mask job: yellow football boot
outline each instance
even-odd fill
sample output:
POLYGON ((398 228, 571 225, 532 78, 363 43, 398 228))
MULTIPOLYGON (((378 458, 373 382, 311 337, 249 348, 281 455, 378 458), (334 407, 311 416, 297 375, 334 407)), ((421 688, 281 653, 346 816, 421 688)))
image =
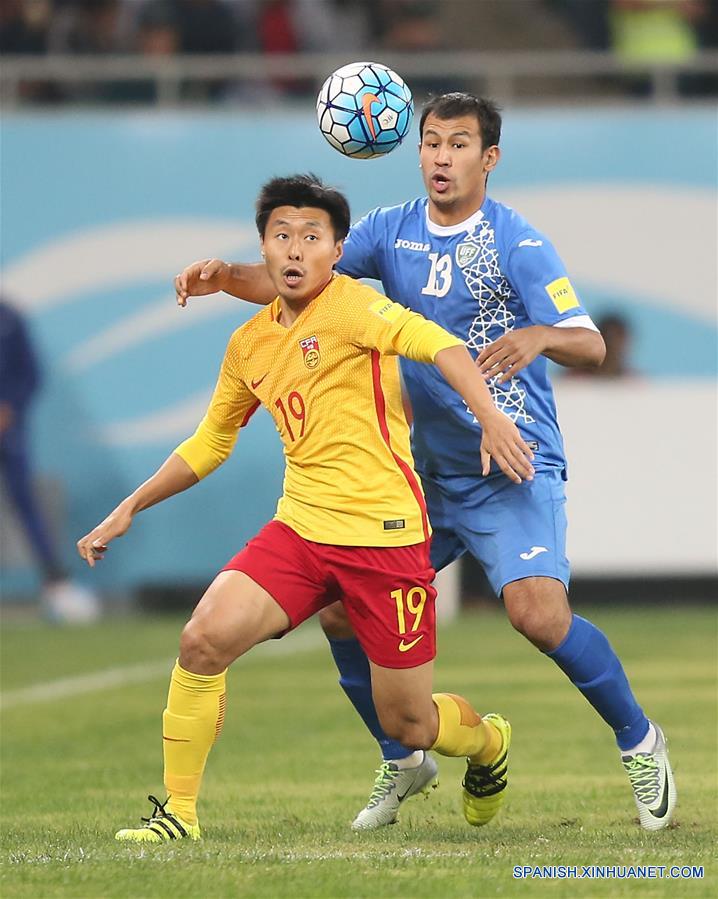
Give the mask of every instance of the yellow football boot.
POLYGON ((502 715, 490 713, 481 717, 496 727, 502 737, 501 747, 495 758, 487 764, 474 764, 467 759, 467 769, 463 783, 463 810, 466 821, 473 826, 483 826, 493 819, 503 802, 507 783, 507 773, 508 751, 511 740, 511 725, 502 715))
POLYGON ((141 819, 144 823, 140 828, 128 828, 119 830, 115 835, 115 839, 122 842, 147 843, 159 843, 181 839, 199 840, 201 836, 199 824, 190 825, 174 814, 165 809, 168 800, 161 804, 154 796, 149 795, 148 800, 153 803, 154 809, 150 817, 141 819))

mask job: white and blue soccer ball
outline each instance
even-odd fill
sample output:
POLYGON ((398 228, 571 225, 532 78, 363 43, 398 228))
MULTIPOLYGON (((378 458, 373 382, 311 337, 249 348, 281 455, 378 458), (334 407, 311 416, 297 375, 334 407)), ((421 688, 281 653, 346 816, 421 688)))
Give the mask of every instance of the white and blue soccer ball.
POLYGON ((357 62, 343 66, 328 77, 319 91, 316 107, 320 130, 332 147, 350 158, 367 159, 383 156, 397 147, 409 132, 414 112, 412 94, 403 79, 385 65, 373 62, 357 62))

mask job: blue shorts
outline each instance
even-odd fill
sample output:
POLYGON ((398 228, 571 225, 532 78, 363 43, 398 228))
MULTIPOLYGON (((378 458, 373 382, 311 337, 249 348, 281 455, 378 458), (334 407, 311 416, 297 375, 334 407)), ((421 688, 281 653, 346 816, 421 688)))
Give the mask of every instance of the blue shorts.
POLYGON ((565 552, 567 523, 565 509, 565 492, 561 469, 544 469, 536 472, 534 480, 516 485, 500 474, 484 478, 459 476, 441 477, 422 477, 433 534, 431 548, 431 564, 438 571, 467 551, 482 564, 492 588, 500 597, 506 584, 528 577, 548 577, 560 580, 568 590, 570 572, 565 552))

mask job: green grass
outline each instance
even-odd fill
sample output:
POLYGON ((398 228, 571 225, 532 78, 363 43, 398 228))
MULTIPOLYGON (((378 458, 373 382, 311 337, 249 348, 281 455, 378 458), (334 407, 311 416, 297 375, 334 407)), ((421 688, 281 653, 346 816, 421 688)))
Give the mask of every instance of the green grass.
POLYGON ((2 897, 377 897, 590 896, 714 896, 718 889, 713 849, 716 832, 716 642, 714 609, 674 608, 591 611, 590 616, 608 632, 625 665, 641 702, 667 731, 680 795, 675 827, 651 836, 638 828, 632 799, 609 731, 555 667, 514 633, 500 614, 486 611, 463 618, 440 633, 436 688, 466 694, 479 709, 504 711, 514 726, 510 792, 499 818, 485 829, 469 829, 460 815, 459 783, 464 765, 458 760, 440 759, 441 787, 429 798, 409 801, 397 825, 374 833, 354 835, 347 826, 368 795, 378 754, 339 690, 330 656, 317 633, 315 647, 284 656, 262 650, 237 663, 231 672, 227 722, 208 764, 200 810, 205 839, 200 843, 141 848, 114 843, 113 832, 149 812, 148 791, 162 796, 160 718, 166 695, 167 675, 150 673, 145 682, 44 701, 18 698, 17 690, 49 680, 173 657, 180 625, 177 619, 127 619, 76 632, 7 624, 3 633, 3 694, 11 703, 2 716, 2 897), (705 877, 697 880, 514 880, 514 865, 704 865, 705 877))

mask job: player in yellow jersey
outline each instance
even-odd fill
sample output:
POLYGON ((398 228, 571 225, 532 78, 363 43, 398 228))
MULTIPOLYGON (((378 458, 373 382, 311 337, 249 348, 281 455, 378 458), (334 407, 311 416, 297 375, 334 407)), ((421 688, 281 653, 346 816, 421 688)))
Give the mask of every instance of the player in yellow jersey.
POLYGON ((194 435, 180 445, 159 470, 78 543, 78 551, 91 567, 103 557, 111 541, 128 531, 135 514, 197 483, 229 457, 239 433, 261 402, 272 415, 285 447, 286 476, 275 518, 226 565, 203 596, 182 633, 163 720, 166 802, 153 799, 154 810, 143 826, 117 832, 120 841, 155 842, 200 836, 196 804, 206 760, 224 722, 226 667, 258 643, 283 634, 338 598, 343 602, 371 664, 374 699, 384 729, 403 744, 484 763, 500 753, 508 724, 497 715, 482 719, 462 696, 431 693, 435 650, 434 573, 429 560, 429 527, 422 491, 413 468, 408 429, 402 409, 396 354, 437 365, 483 426, 482 456, 487 471, 492 456, 512 479, 532 478, 531 451, 512 422, 494 407, 482 377, 462 343, 443 329, 348 277, 333 275, 351 219, 345 197, 309 175, 275 179, 263 187, 257 205, 257 222, 263 252, 278 297, 231 336, 209 410, 194 435))

